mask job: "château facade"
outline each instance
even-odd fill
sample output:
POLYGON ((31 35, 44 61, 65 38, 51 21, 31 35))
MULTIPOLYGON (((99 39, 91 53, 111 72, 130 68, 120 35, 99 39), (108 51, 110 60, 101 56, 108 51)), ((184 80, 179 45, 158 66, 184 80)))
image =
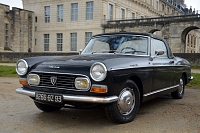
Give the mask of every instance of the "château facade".
POLYGON ((184 1, 177 3, 178 0, 22 0, 24 9, 13 8, 10 12, 9 10, 9 6, 0 4, 0 8, 3 14, 0 14, 0 17, 5 21, 0 23, 4 23, 4 27, 0 27, 4 32, 2 36, 0 33, 0 38, 4 38, 4 42, 0 46, 0 52, 7 48, 13 51, 18 52, 77 52, 85 47, 87 43, 90 39, 92 35, 98 34, 104 32, 101 26, 106 20, 131 19, 144 18, 151 17, 173 15, 179 15, 184 14, 184 11, 179 8, 179 4, 184 4, 184 1), (6 42, 6 38, 10 38, 8 42, 6 42), (10 13, 6 14, 6 11, 10 13), (12 18, 9 21, 9 17, 12 18), (5 25, 8 24, 8 27, 5 25))

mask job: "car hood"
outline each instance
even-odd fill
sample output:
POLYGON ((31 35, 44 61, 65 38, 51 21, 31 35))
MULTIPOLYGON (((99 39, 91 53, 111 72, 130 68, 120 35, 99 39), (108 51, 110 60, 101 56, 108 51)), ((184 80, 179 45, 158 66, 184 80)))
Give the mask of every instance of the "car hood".
POLYGON ((85 69, 88 70, 90 69, 91 65, 97 62, 99 62, 103 63, 106 67, 108 71, 110 70, 122 68, 133 67, 137 66, 143 62, 141 58, 146 58, 144 57, 140 57, 132 55, 111 54, 110 54, 89 54, 91 55, 86 55, 68 56, 58 57, 53 59, 42 62, 37 65, 36 70, 41 71, 47 70, 46 71, 54 70, 54 71, 59 69, 60 73, 61 71, 65 72, 67 71, 71 72, 75 70, 77 71, 85 69))

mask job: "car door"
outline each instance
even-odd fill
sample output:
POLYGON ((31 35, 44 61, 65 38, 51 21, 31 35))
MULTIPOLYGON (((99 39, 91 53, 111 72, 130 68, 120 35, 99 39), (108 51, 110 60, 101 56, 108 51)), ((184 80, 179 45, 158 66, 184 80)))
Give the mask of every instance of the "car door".
POLYGON ((153 75, 151 92, 159 90, 161 91, 166 89, 172 86, 173 86, 173 78, 174 64, 174 60, 169 58, 168 57, 167 49, 165 44, 162 40, 154 39, 152 37, 151 42, 151 57, 154 57, 151 59, 153 59, 151 63, 152 63, 153 69, 153 75), (164 51, 164 53, 160 55, 156 55, 156 51, 164 51))

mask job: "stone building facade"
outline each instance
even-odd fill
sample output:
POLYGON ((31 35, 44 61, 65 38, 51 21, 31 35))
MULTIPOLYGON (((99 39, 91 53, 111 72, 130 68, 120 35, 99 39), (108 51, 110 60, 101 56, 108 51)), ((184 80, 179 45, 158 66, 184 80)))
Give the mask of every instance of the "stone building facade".
POLYGON ((57 1, 49 0, 22 0, 24 9, 32 11, 35 13, 34 24, 35 22, 34 29, 35 37, 33 47, 35 52, 64 52, 79 51, 79 49, 83 49, 92 35, 102 33, 102 29, 101 25, 104 21, 109 20, 123 19, 132 18, 140 18, 156 16, 160 16, 168 14, 172 14, 175 12, 178 14, 182 14, 182 11, 177 8, 172 2, 172 4, 168 3, 164 0, 90 0, 92 1, 84 0, 61 0, 57 1))
POLYGON ((32 11, 25 10, 17 8, 12 8, 12 10, 10 10, 10 8, 8 5, 0 4, 0 47, 0 51, 5 51, 24 52, 31 51, 32 49, 33 40, 34 36, 33 29, 33 21, 32 21, 34 14, 32 11))
POLYGON ((22 0, 24 9, 12 8, 12 10, 9 10, 9 6, 1 4, 0 7, 0 21, 4 20, 6 22, 0 22, 4 24, 4 26, 0 25, 0 30, 4 31, 4 33, 0 33, 0 40, 3 40, 0 46, 0 51, 7 49, 18 52, 75 52, 80 50, 84 48, 92 35, 97 34, 104 32, 101 26, 104 22, 108 20, 144 18, 158 16, 179 15, 185 13, 180 9, 178 8, 177 3, 178 0, 89 0, 91 1, 85 0, 22 0), (6 38, 8 38, 9 42, 5 42, 6 38))

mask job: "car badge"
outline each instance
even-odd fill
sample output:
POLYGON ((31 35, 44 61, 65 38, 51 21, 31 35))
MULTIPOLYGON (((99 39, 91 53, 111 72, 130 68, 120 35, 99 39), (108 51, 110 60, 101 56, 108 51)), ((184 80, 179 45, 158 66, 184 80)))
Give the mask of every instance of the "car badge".
POLYGON ((52 85, 55 85, 57 80, 57 77, 54 76, 50 78, 52 85))

